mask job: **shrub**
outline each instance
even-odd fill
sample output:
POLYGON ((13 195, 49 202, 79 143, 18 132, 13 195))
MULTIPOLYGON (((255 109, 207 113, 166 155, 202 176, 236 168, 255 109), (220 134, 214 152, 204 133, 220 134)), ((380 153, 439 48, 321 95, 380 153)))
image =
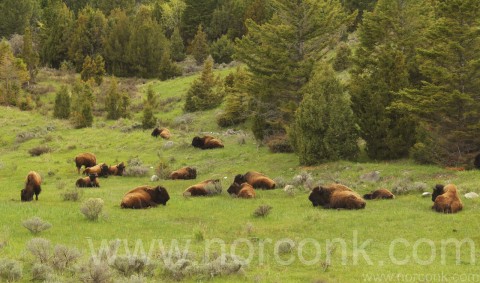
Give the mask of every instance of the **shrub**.
POLYGON ((274 153, 286 153, 293 152, 293 149, 286 135, 274 135, 276 136, 272 136, 268 137, 266 143, 269 148, 270 151, 274 153))
POLYGON ((26 97, 21 97, 17 103, 18 106, 20 110, 25 111, 29 111, 34 109, 35 107, 35 103, 32 98, 31 96, 24 96, 26 97))
POLYGON ((392 192, 393 194, 398 195, 413 193, 421 193, 428 189, 428 185, 424 183, 420 182, 413 182, 409 179, 401 179, 403 180, 399 180, 393 185, 392 192))
POLYGON ((336 56, 332 64, 335 71, 341 71, 345 70, 350 67, 351 63, 351 58, 352 52, 348 45, 345 43, 341 43, 337 45, 336 52, 336 56))
POLYGON ((172 171, 168 163, 162 160, 158 163, 158 164, 155 169, 156 174, 162 179, 168 179, 171 172, 172 171))
POLYGON ((45 281, 51 277, 52 275, 52 268, 49 266, 45 264, 39 263, 35 263, 32 268, 32 281, 45 281))
POLYGON ((270 212, 272 208, 271 206, 267 205, 261 205, 254 211, 253 215, 256 217, 266 217, 270 212))
POLYGON ((78 201, 82 198, 83 194, 83 190, 82 190, 75 188, 76 189, 71 189, 66 191, 61 194, 63 201, 74 201, 74 202, 78 201))
POLYGON ((8 282, 19 281, 22 277, 22 271, 23 269, 21 263, 15 260, 7 259, 0 259, 0 278, 4 279, 8 282))
POLYGON ((222 35, 219 39, 212 43, 211 47, 210 48, 210 52, 213 58, 216 63, 230 63, 232 60, 232 56, 234 52, 234 44, 229 40, 227 35, 222 35))
POLYGON ((81 282, 86 283, 107 283, 111 282, 112 278, 112 273, 107 263, 101 261, 99 262, 91 261, 90 263, 81 267, 79 272, 80 276, 79 278, 81 282))
POLYGON ((113 262, 112 267, 121 273, 125 277, 129 276, 135 273, 137 274, 148 275, 146 276, 152 275, 155 268, 155 264, 146 257, 128 256, 117 256, 113 262))
POLYGON ((31 252, 31 253, 38 261, 39 262, 45 264, 49 261, 51 255, 50 252, 50 241, 46 239, 42 238, 34 238, 27 242, 27 250, 31 252))
POLYGON ((278 250, 279 254, 286 254, 291 253, 295 245, 293 243, 289 242, 281 242, 279 246, 278 245, 278 250))
POLYGON ((67 86, 63 85, 60 90, 56 93, 54 108, 54 115, 53 113, 54 118, 63 119, 68 119, 70 116, 71 99, 70 96, 67 86))
POLYGON ((70 248, 63 245, 56 245, 54 249, 52 261, 52 266, 57 270, 63 270, 68 267, 72 265, 74 263, 80 258, 81 254, 76 248, 70 248))
POLYGON ((43 231, 47 230, 53 226, 49 223, 45 221, 44 222, 41 218, 34 216, 36 217, 31 218, 27 220, 23 221, 22 225, 26 228, 33 234, 37 234, 43 231))
POLYGON ((43 154, 51 152, 53 150, 49 147, 44 145, 36 147, 35 147, 31 149, 28 151, 31 156, 39 156, 43 154))
POLYGON ((120 281, 116 281, 116 282, 121 283, 146 283, 147 281, 147 279, 142 275, 134 275, 136 274, 132 275, 128 278, 126 278, 120 281))
POLYGON ((88 220, 92 221, 96 221, 102 212, 103 208, 104 202, 101 198, 89 198, 82 204, 81 211, 88 220))

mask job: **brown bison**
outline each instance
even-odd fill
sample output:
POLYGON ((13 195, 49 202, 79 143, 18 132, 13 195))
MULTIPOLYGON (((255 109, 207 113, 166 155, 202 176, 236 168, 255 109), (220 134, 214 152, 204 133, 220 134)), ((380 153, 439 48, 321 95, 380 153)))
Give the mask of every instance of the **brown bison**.
POLYGON ((125 162, 122 162, 118 164, 113 166, 108 167, 108 169, 107 170, 109 175, 119 176, 123 176, 123 173, 126 167, 124 163, 125 162))
POLYGON ((96 164, 96 157, 94 154, 90 153, 83 153, 81 154, 80 154, 75 157, 75 161, 78 173, 80 173, 80 170, 82 166, 85 166, 85 168, 95 166, 96 164))
POLYGON ((210 179, 212 180, 206 180, 197 184, 191 186, 186 189, 183 194, 185 196, 208 196, 217 194, 221 193, 222 187, 221 189, 221 184, 219 179, 214 179, 216 180, 210 179))
POLYGON ((202 149, 206 149, 223 148, 224 146, 222 142, 218 139, 208 135, 205 136, 201 138, 197 136, 194 137, 192 141, 192 146, 195 147, 202 149))
POLYGON ((151 207, 154 207, 160 204, 165 205, 170 198, 168 192, 164 187, 160 186, 153 187, 145 185, 133 189, 125 194, 122 200, 121 204, 121 208, 126 208, 139 209, 151 207))
POLYGON ((96 174, 99 177, 103 177, 107 178, 109 174, 109 167, 108 165, 104 163, 101 163, 94 166, 85 168, 85 169, 83 172, 84 175, 96 174))
POLYGON ((234 179, 234 183, 241 184, 246 182, 255 188, 270 189, 274 189, 276 184, 273 180, 262 174, 254 171, 250 171, 243 175, 241 174, 236 175, 234 179))
POLYGON ((326 186, 319 186, 314 188, 309 196, 309 200, 312 202, 313 206, 321 206, 325 208, 348 209, 362 209, 366 207, 366 203, 357 193, 353 191, 349 188, 343 185, 339 184, 333 184, 326 186))
POLYGON ((197 173, 195 168, 189 167, 188 166, 179 169, 170 173, 169 178, 173 180, 182 179, 186 180, 191 179, 196 179, 196 177, 197 173))
POLYGON ((371 200, 372 199, 394 199, 395 197, 389 190, 385 189, 382 188, 382 189, 375 190, 374 192, 367 194, 366 193, 362 198, 371 200))
POLYGON ((160 128, 156 127, 152 132, 151 135, 156 138, 159 136, 163 138, 164 139, 169 139, 171 136, 170 131, 166 128, 160 128))
POLYGON ((454 184, 450 184, 446 185, 437 184, 434 189, 432 196, 432 201, 435 203, 432 207, 435 211, 445 213, 456 213, 461 210, 462 210, 463 206, 462 202, 459 197, 458 193, 457 188, 454 184))
POLYGON ((25 188, 21 190, 21 201, 32 201, 33 199, 33 195, 35 195, 35 199, 38 200, 38 195, 40 194, 41 190, 41 185, 42 181, 41 177, 38 173, 34 171, 30 171, 26 177, 25 188))
POLYGON ((76 187, 100 187, 97 177, 98 177, 97 174, 89 174, 89 176, 83 178, 79 178, 76 182, 76 187))
POLYGON ((256 194, 254 189, 250 184, 246 183, 239 184, 234 182, 229 188, 227 191, 230 195, 234 195, 240 198, 255 198, 256 194))

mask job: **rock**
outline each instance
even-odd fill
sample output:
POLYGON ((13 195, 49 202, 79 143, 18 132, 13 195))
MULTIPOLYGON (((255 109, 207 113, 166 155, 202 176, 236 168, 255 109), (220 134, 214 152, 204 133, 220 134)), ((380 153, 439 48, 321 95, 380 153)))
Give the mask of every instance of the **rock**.
POLYGON ((371 172, 361 175, 360 178, 362 181, 377 182, 380 180, 380 172, 378 171, 374 171, 372 172, 371 172))
POLYGON ((465 196, 464 194, 465 198, 470 199, 474 199, 479 197, 479 195, 477 193, 473 192, 468 192, 470 193, 466 193, 465 196))
POLYGON ((427 197, 433 194, 430 192, 424 192, 423 194, 422 192, 422 197, 427 197))
POLYGON ((150 179, 151 181, 152 182, 159 181, 159 177, 156 175, 152 175, 150 179))

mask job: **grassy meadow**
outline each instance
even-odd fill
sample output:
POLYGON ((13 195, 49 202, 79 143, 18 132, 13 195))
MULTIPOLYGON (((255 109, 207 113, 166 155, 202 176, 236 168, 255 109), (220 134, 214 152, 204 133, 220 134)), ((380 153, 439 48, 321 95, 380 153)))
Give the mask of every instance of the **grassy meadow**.
MULTIPOLYGON (((103 117, 96 117, 92 128, 73 129, 68 122, 53 119, 51 112, 55 89, 62 83, 60 79, 43 74, 40 84, 52 90, 41 96, 42 109, 24 113, 15 108, 0 107, 0 258, 15 259, 23 264, 22 282, 31 282, 34 258, 26 248, 27 242, 36 237, 48 239, 52 245, 61 244, 79 249, 83 255, 76 265, 82 264, 107 241, 122 240, 118 254, 131 254, 142 246, 154 261, 161 262, 160 239, 167 251, 177 243, 182 248, 186 247, 193 258, 200 262, 205 255, 213 257, 222 253, 221 243, 225 244, 226 251, 250 260, 239 272, 217 276, 193 272, 180 280, 188 282, 439 282, 445 278, 449 281, 480 282, 477 262, 480 258, 480 200, 465 199, 462 194, 473 191, 480 193, 480 171, 450 171, 439 167, 418 165, 408 160, 385 162, 334 162, 312 167, 300 167, 295 154, 274 154, 256 142, 246 126, 239 127, 234 133, 216 126, 215 117, 219 109, 186 115, 182 112, 183 96, 194 77, 185 77, 167 81, 138 81, 134 105, 140 104, 147 85, 152 83, 162 105, 156 115, 162 125, 171 128, 173 146, 164 140, 151 137, 150 131, 135 127, 142 118, 139 112, 130 120, 108 121, 103 117), (308 188, 297 182, 294 190, 288 194, 281 188, 270 191, 257 191, 257 198, 250 200, 231 198, 226 192, 235 175, 250 170, 258 171, 289 184, 297 174, 310 175, 316 183, 340 182, 349 186, 361 194, 383 187, 391 190, 398 187, 431 189, 436 183, 456 183, 462 195, 464 210, 457 214, 446 215, 433 212, 431 197, 421 197, 421 190, 398 196, 394 200, 368 201, 366 209, 355 211, 314 209, 308 199, 308 188), (73 188, 78 177, 73 158, 81 152, 93 152, 98 161, 112 165, 124 161, 139 160, 149 169, 148 175, 99 178, 101 188, 85 188, 80 202, 64 201, 61 194, 73 188), (143 210, 120 209, 121 198, 130 189, 145 184, 165 186, 171 196, 167 205, 143 210), (159 163, 167 164, 173 170, 187 165, 197 167, 197 180, 162 180, 153 182, 149 180, 159 163), (210 197, 186 198, 181 195, 187 187, 200 181, 221 178, 223 194, 210 197), (20 203, 20 194, 26 175, 31 170, 39 172, 43 178, 42 191, 37 202, 20 203), (209 132, 223 140, 226 148, 201 151, 190 146, 192 137, 209 132), (98 221, 88 221, 80 211, 81 203, 90 197, 104 199, 104 213, 98 221), (21 223, 35 215, 52 224, 50 229, 33 236, 21 223), (50 147, 53 151, 32 158, 28 150, 42 145, 50 147), (253 212, 261 205, 269 205, 273 209, 266 217, 254 217, 253 212), (376 182, 362 180, 361 176, 372 171, 380 171, 380 179, 376 182), (281 249, 281 242, 294 242, 293 249, 281 249), (465 241, 457 251, 454 240, 465 241)), ((176 279, 159 263, 152 276, 145 277, 145 281, 125 281, 120 274, 113 272, 114 282, 170 282, 176 279)), ((51 282, 79 282, 77 270, 60 271, 51 282)))

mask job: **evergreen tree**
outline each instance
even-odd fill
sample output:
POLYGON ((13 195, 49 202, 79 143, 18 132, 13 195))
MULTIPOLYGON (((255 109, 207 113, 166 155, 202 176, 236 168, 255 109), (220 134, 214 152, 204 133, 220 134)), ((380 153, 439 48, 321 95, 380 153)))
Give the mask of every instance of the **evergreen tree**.
POLYGON ((0 20, 0 38, 4 37, 7 38, 14 34, 22 34, 27 26, 35 23, 38 19, 40 12, 39 3, 35 0, 2 0, 0 3, 0 8, 2 20, 0 20))
POLYGON ((68 46, 69 48, 71 29, 74 22, 74 15, 61 0, 48 0, 47 4, 43 11, 42 24, 40 31, 40 56, 42 63, 50 66, 56 68, 60 67, 60 63, 68 59, 68 46))
POLYGON ((94 98, 93 91, 89 84, 81 81, 76 81, 72 89, 71 109, 70 113, 70 117, 73 124, 75 128, 91 127, 93 120, 93 108, 94 98))
POLYGON ((300 164, 305 165, 310 165, 342 159, 351 159, 357 156, 359 149, 357 145, 358 134, 353 113, 350 106, 350 99, 341 85, 330 66, 323 64, 317 68, 317 72, 303 89, 304 95, 302 102, 296 112, 292 129, 290 133, 292 144, 300 160, 300 164))
POLYGON ((118 90, 118 85, 117 80, 113 77, 111 80, 109 88, 107 91, 105 104, 105 108, 107 112, 107 119, 116 120, 120 118, 121 116, 121 112, 119 111, 121 100, 121 96, 118 90))
POLYGON ((66 85, 62 85, 59 91, 56 93, 54 109, 54 115, 53 113, 54 118, 61 119, 68 119, 70 116, 71 101, 70 96, 68 89, 66 85))
POLYGON ((22 56, 23 59, 27 66, 29 73, 30 78, 30 82, 34 82, 35 80, 36 75, 38 71, 39 58, 38 53, 34 48, 32 34, 29 26, 25 30, 23 41, 24 41, 22 56))
POLYGON ((207 36, 205 32, 203 30, 203 26, 199 25, 196 33, 194 39, 193 39, 190 47, 191 53, 195 59, 197 63, 198 64, 202 64, 208 56, 209 48, 207 40, 207 36))
POLYGON ((248 34, 237 42, 236 57, 247 65, 252 74, 252 82, 249 92, 253 98, 254 116, 253 128, 256 139, 262 139, 271 135, 285 134, 288 126, 292 121, 294 112, 303 97, 299 89, 309 80, 312 69, 313 63, 322 59, 331 45, 338 40, 348 23, 352 21, 355 15, 346 16, 339 1, 332 1, 276 0, 272 3, 275 8, 275 15, 267 23, 260 25, 251 20, 245 21, 248 28, 248 34))
POLYGON ((192 41, 195 35, 198 30, 198 26, 201 25, 205 27, 209 25, 213 12, 216 7, 218 0, 185 0, 186 8, 183 14, 182 25, 183 38, 187 43, 192 41))
POLYGON ((175 61, 179 62, 184 60, 186 56, 185 53, 185 49, 182 37, 181 36, 179 30, 179 28, 175 28, 172 35, 170 39, 171 45, 171 58, 175 61))
POLYGON ((13 54, 12 50, 8 42, 4 39, 0 41, 0 104, 7 105, 11 105, 16 106, 20 95, 21 89, 22 84, 27 82, 29 79, 29 75, 26 65, 21 58, 16 58, 13 54))
POLYGON ((449 1, 438 1, 436 7, 435 23, 430 28, 426 36, 428 44, 419 50, 420 72, 426 78, 418 88, 411 88, 402 92, 402 102, 398 104, 416 116, 421 122, 423 137, 416 146, 416 149, 423 148, 427 161, 449 166, 472 165, 473 155, 480 151, 480 136, 477 131, 480 127, 480 33, 480 2, 473 0, 453 0, 449 1))
POLYGON ((130 72, 131 68, 127 55, 128 46, 131 36, 131 31, 130 20, 126 13, 126 11, 118 9, 114 9, 111 13, 108 19, 104 44, 104 50, 103 52, 106 63, 105 63, 107 71, 114 75, 119 76, 123 76, 134 75, 130 72))
POLYGON ((224 35, 214 42, 212 44, 210 48, 210 52, 213 58, 216 63, 229 63, 234 59, 232 59, 234 51, 234 46, 233 42, 230 41, 226 35, 224 35))
POLYGON ((156 124, 156 119, 153 112, 157 107, 158 102, 157 101, 156 95, 153 90, 152 86, 150 85, 147 90, 147 98, 144 103, 143 115, 142 122, 142 126, 144 129, 148 129, 154 127, 156 124))
POLYGON ((164 52, 161 59, 160 63, 159 72, 159 76, 160 80, 166 80, 182 74, 182 70, 172 61, 168 52, 164 52))
POLYGON ((361 136, 366 142, 366 150, 369 157, 373 159, 386 159, 399 158, 407 156, 410 148, 415 142, 415 134, 416 124, 413 118, 404 111, 390 107, 396 103, 397 98, 394 94, 403 88, 418 84, 422 78, 418 75, 415 48, 429 43, 422 39, 431 17, 430 6, 423 1, 409 0, 397 1, 379 0, 374 11, 365 13, 362 24, 359 29, 359 37, 360 43, 353 58, 354 64, 350 88, 354 112, 357 116, 361 131, 361 136))
POLYGON ((250 78, 247 72, 243 69, 238 68, 236 72, 228 75, 225 80, 225 108, 223 113, 217 117, 217 124, 222 127, 227 127, 239 124, 245 122, 249 116, 248 106, 251 99, 243 86, 249 83, 250 78))
POLYGON ((178 30, 182 23, 183 14, 187 6, 185 2, 181 0, 171 0, 161 4, 161 22, 166 31, 170 34, 176 29, 178 30))
POLYGON ((186 99, 184 107, 184 111, 189 112, 212 109, 220 104, 224 95, 214 87, 218 84, 218 79, 215 78, 213 72, 213 59, 210 57, 208 57, 203 66, 201 77, 195 80, 190 87, 187 93, 186 99))
POLYGON ((209 36, 212 40, 220 38, 223 35, 228 35, 228 37, 232 39, 237 38, 241 38, 245 33, 244 18, 243 18, 249 1, 239 0, 227 0, 219 4, 219 6, 213 11, 211 20, 209 26, 209 36))
POLYGON ((105 74, 105 64, 101 55, 97 55, 93 58, 87 55, 84 61, 82 68, 81 74, 81 78, 83 81, 87 81, 93 78, 96 84, 99 85, 102 83, 104 74, 105 74))

